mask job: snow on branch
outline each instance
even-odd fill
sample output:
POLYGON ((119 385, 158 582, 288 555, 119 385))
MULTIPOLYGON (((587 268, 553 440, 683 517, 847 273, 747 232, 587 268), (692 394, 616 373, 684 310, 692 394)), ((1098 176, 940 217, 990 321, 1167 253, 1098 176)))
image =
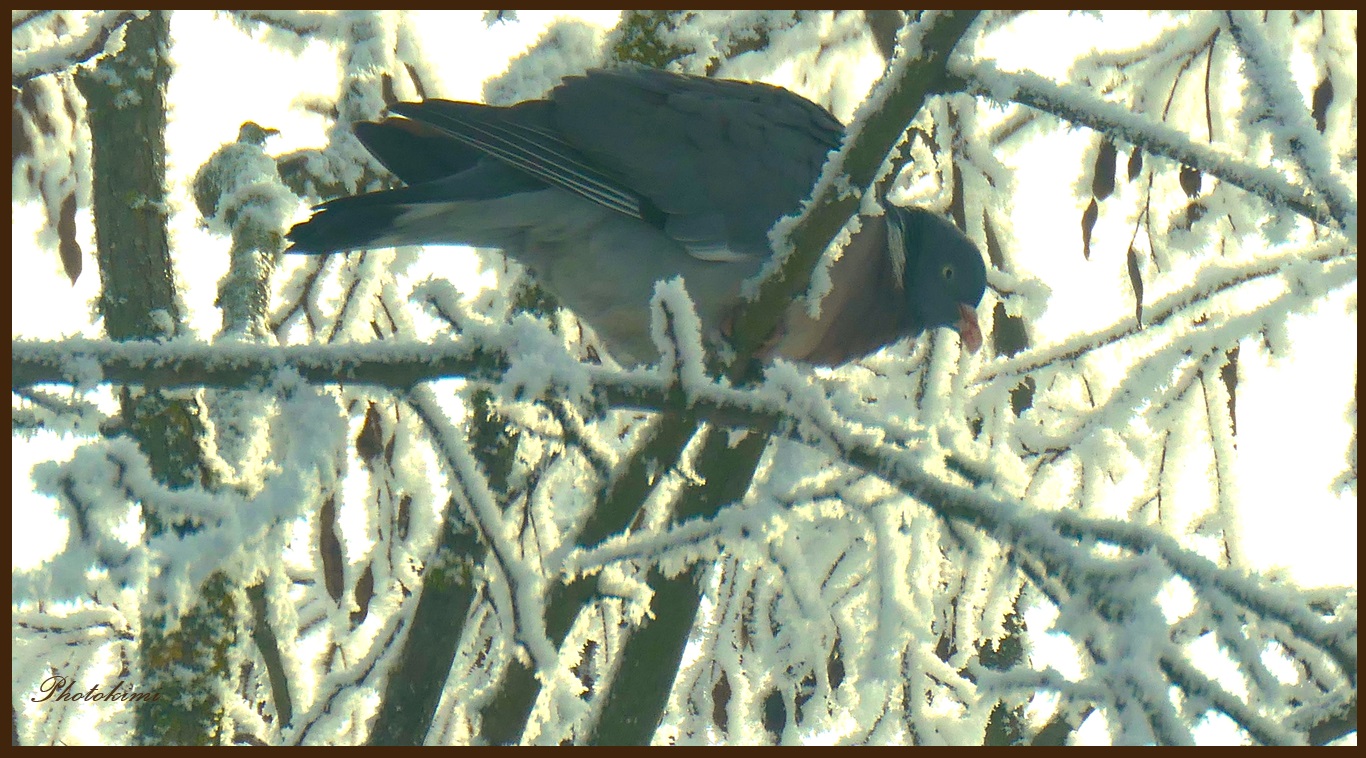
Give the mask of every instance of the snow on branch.
POLYGON ((988 61, 969 62, 950 61, 950 69, 962 90, 1003 103, 1016 102, 1124 140, 1148 152, 1167 157, 1239 187, 1273 204, 1283 205, 1311 221, 1341 230, 1354 243, 1356 232, 1355 214, 1339 215, 1308 191, 1289 182, 1278 172, 1268 167, 1251 166, 1236 157, 1197 143, 1181 131, 1131 111, 1120 105, 1105 101, 1075 86, 1060 85, 1031 72, 1004 72, 988 61))
MULTIPOLYGON (((1139 641, 1154 633, 1179 636, 1180 626, 1166 624, 1155 606, 1155 594, 1170 572, 1186 581, 1214 617, 1233 619, 1247 613, 1286 631, 1273 637, 1288 645, 1299 641, 1325 653, 1344 678, 1354 676, 1356 657, 1354 634, 1348 623, 1325 620, 1301 593, 1273 588, 1235 569, 1224 568, 1164 535, 1142 525, 1033 508, 1004 493, 957 484, 928 465, 923 450, 909 446, 888 430, 852 423, 823 401, 824 393, 797 369, 779 363, 758 388, 741 390, 714 385, 688 387, 690 407, 704 417, 712 410, 730 420, 738 414, 766 420, 783 433, 819 449, 836 452, 855 465, 875 473, 949 522, 974 526, 1010 550, 1013 562, 1041 567, 1027 574, 1046 585, 1065 614, 1060 627, 1079 640, 1091 640, 1089 653, 1100 667, 1098 675, 1135 704, 1130 709, 1108 704, 1126 720, 1139 719, 1145 726, 1128 723, 1126 735, 1146 733, 1163 742, 1181 742, 1184 733, 1164 704, 1168 682, 1222 702, 1227 698, 1191 674, 1169 645, 1139 641), (1099 544, 1118 546, 1125 555, 1111 559, 1096 551, 1099 544), (1139 679, 1139 671, 1166 671, 1162 680, 1139 679), (1136 572, 1151 579, 1133 582, 1136 572)), ((472 517, 495 555, 494 563, 509 583, 496 590, 495 604, 512 616, 507 622, 542 670, 554 653, 543 633, 541 584, 545 581, 520 558, 505 520, 467 448, 463 435, 435 408, 429 391, 422 387, 408 396, 434 435, 472 517)), ((686 523, 663 535, 631 537, 571 558, 573 570, 593 572, 619 560, 654 560, 725 536, 724 524, 746 516, 721 514, 715 519, 686 523)), ((586 374, 595 390, 663 404, 668 381, 650 372, 602 372, 586 374)), ((1268 741, 1291 741, 1228 702, 1219 707, 1268 741)), ((235 362, 251 361, 249 346, 230 345, 235 362)), ((158 347, 171 352, 184 346, 173 343, 158 347)), ((1240 661, 1253 653, 1235 652, 1240 661)))
POLYGON ((261 544, 270 529, 303 513, 317 491, 317 480, 331 470, 330 441, 343 436, 334 399, 322 392, 291 392, 282 400, 279 418, 292 433, 275 435, 281 457, 289 463, 263 481, 261 488, 250 496, 231 491, 215 492, 199 488, 171 489, 156 479, 138 445, 125 437, 81 448, 71 462, 44 465, 34 471, 38 487, 57 497, 74 526, 65 549, 34 572, 14 572, 14 596, 35 599, 78 598, 102 586, 147 587, 174 606, 188 607, 205 581, 217 571, 235 568, 249 576, 256 571, 251 551, 243 548, 261 544), (131 503, 155 504, 161 518, 179 527, 129 545, 119 534, 118 526, 131 503), (90 573, 91 556, 104 573, 90 573))
POLYGON ((339 36, 340 23, 335 13, 319 11, 275 10, 228 11, 234 20, 245 28, 260 25, 301 38, 309 38, 320 37, 331 40, 339 36))
POLYGON ((437 378, 494 376, 509 368, 505 353, 480 347, 477 340, 466 338, 435 344, 380 342, 365 344, 291 346, 280 348, 256 344, 135 341, 117 343, 99 340, 74 339, 57 342, 21 341, 13 343, 12 364, 15 371, 11 388, 21 388, 46 383, 70 384, 84 388, 101 382, 167 388, 253 389, 282 371, 293 371, 302 382, 382 386, 397 390, 437 378))
MULTIPOLYGON (((1006 544, 1038 553, 1057 566, 1089 561, 1086 545, 1101 541, 1137 553, 1154 553, 1195 588, 1213 588, 1263 617, 1280 621, 1299 637, 1325 650, 1340 666, 1350 669, 1355 663, 1355 645, 1341 636, 1344 631, 1287 594, 1269 589, 1237 571, 1223 568, 1178 544, 1174 538, 1137 525, 1082 516, 1072 512, 1046 512, 929 474, 919 454, 896 443, 884 430, 852 425, 812 394, 810 383, 790 370, 770 371, 769 383, 751 391, 715 386, 691 389, 691 407, 706 418, 712 412, 729 424, 742 417, 776 424, 780 432, 822 449, 833 449, 855 465, 875 473, 947 519, 976 525, 1006 544)), ((665 403, 664 381, 645 372, 603 372, 587 372, 595 390, 638 407, 665 403)), ((227 360, 239 367, 260 363, 284 365, 279 355, 294 352, 310 353, 316 359, 329 353, 340 354, 342 349, 318 347, 275 349, 246 345, 216 347, 227 352, 227 360)), ((500 543, 497 510, 492 500, 469 494, 471 504, 484 503, 475 511, 492 544, 500 543)), ((442 447, 453 466, 463 461, 461 481, 468 487, 475 469, 451 433, 442 447)), ((145 352, 162 351, 159 360, 147 362, 167 367, 182 344, 126 343, 117 346, 145 352)), ((408 359, 416 365, 419 351, 441 364, 441 350, 432 346, 379 346, 394 356, 409 352, 408 359)), ((15 343, 15 362, 21 368, 28 345, 15 343)), ((512 567, 513 548, 504 548, 502 565, 512 567)), ((373 379, 382 376, 378 364, 364 372, 373 379)), ((684 541, 697 540, 696 533, 684 541)))
MULTIPOLYGON (((796 423, 797 436, 806 440, 814 437, 831 440, 851 463, 878 474, 944 518, 971 523, 1018 551, 1036 554, 1055 569, 1081 568, 1093 562, 1088 545, 1107 543, 1139 555, 1152 553, 1199 592, 1212 591, 1228 597, 1257 616, 1282 622, 1298 637, 1325 651, 1347 676, 1354 676, 1356 659, 1355 632, 1345 624, 1327 622, 1292 591, 1275 591, 1238 570, 1220 567, 1200 554, 1181 546, 1173 537, 1135 524, 1089 517, 1072 511, 1044 512, 1015 501, 932 476, 916 454, 898 449, 864 433, 856 435, 844 425, 808 418, 796 423)), ((1105 586, 1129 592, 1124 582, 1105 586)))
POLYGON ((1322 136, 1315 128, 1309 109, 1292 80, 1282 58, 1273 54, 1270 41, 1250 11, 1224 11, 1228 26, 1244 59, 1249 80, 1261 94, 1263 109, 1249 109, 1264 111, 1272 125, 1276 143, 1288 146, 1290 154, 1303 171, 1308 182, 1326 201, 1333 216, 1341 220, 1348 238, 1356 239, 1356 200, 1351 190, 1332 169, 1330 152, 1322 136))
MULTIPOLYGON (((49 46, 35 49, 21 49, 17 44, 12 59, 12 87, 19 88, 36 77, 62 72, 103 54, 115 52, 122 44, 121 30, 129 21, 146 15, 146 11, 110 11, 97 11, 86 20, 85 29, 81 34, 64 39, 60 39, 49 46)), ((15 33, 43 17, 37 16, 14 28, 15 33)))
POLYGON ((1356 248, 1337 242, 1327 242, 1307 249, 1295 249, 1282 254, 1245 263, 1207 265, 1201 269, 1194 283, 1148 304, 1145 325, 1127 321, 1091 333, 1079 335, 1059 344, 1025 352, 985 367, 974 377, 977 384, 986 384, 1001 378, 1021 376, 1045 367, 1070 361, 1099 346, 1111 344, 1150 331, 1155 327, 1184 316, 1194 319, 1199 315, 1191 311, 1208 308, 1209 298, 1250 282, 1271 277, 1295 278, 1304 275, 1306 265, 1319 266, 1319 279, 1312 291, 1326 292, 1352 282, 1356 276, 1356 248))
POLYGON ((732 342, 741 357, 753 355, 774 330, 789 304, 805 290, 821 257, 861 204, 863 191, 877 180, 889 153, 904 137, 907 129, 928 96, 938 91, 944 82, 948 58, 977 17, 977 12, 943 12, 928 15, 912 32, 921 35, 914 45, 907 39, 902 55, 894 60, 874 94, 863 105, 840 150, 826 161, 811 198, 795 221, 780 220, 770 233, 775 254, 762 270, 753 301, 737 315, 732 342))
MULTIPOLYGON (((1216 321, 1200 321, 1204 313, 1221 310, 1222 303, 1204 299, 1195 302, 1202 313, 1188 315, 1190 328, 1166 330, 1158 334, 1137 330, 1132 333, 1135 341, 1150 339, 1150 343, 1139 348, 1146 355, 1130 368, 1106 400, 1085 411, 1074 411, 1064 422, 1065 428, 1027 433, 1028 448, 1047 454, 1074 452, 1085 439, 1119 429, 1134 415, 1150 418, 1160 416, 1200 378, 1205 391, 1227 392, 1209 380, 1218 373, 1226 347, 1267 328, 1290 312, 1305 310, 1317 298, 1292 285, 1274 297, 1244 304, 1245 313, 1231 313, 1216 321)), ((1222 481, 1227 462, 1233 459, 1233 442, 1221 431, 1211 439, 1216 460, 1226 463, 1215 468, 1219 501, 1227 510, 1229 483, 1222 481)), ((1038 355, 1024 354, 1017 359, 1034 368, 1020 372, 997 365, 986 370, 996 372, 992 378, 978 377, 984 387, 999 378, 1021 375, 1045 366, 1036 359, 1062 348, 1069 359, 1078 358, 1091 347, 1075 354, 1063 347, 1040 349, 1038 355)), ((1320 282, 1331 288, 1345 285, 1355 279, 1354 261, 1341 257, 1328 265, 1320 282)), ((1169 308, 1170 303, 1187 301, 1190 293, 1179 293, 1158 303, 1162 308, 1158 324, 1173 319, 1177 311, 1169 308)), ((1224 429, 1213 419, 1214 407, 1227 407, 1227 396, 1221 393, 1219 401, 1205 403, 1211 429, 1224 429)), ((1249 282, 1241 275, 1219 279, 1223 282, 1249 282)), ((1111 344, 1108 338, 1091 344, 1111 344)), ((1076 343, 1086 343, 1086 336, 1076 339, 1076 343)))
MULTIPOLYGON (((383 628, 377 631, 372 643, 361 657, 345 666, 332 669, 317 686, 316 694, 309 709, 298 716, 295 722, 284 726, 281 743, 290 745, 317 744, 314 739, 317 734, 329 735, 338 730, 337 721, 346 717, 351 711, 340 705, 349 697, 354 697, 358 688, 388 673, 387 667, 381 665, 391 660, 392 651, 407 639, 405 632, 409 626, 415 604, 404 604, 404 612, 396 613, 387 619, 383 628)), ((329 737, 325 736, 317 739, 325 742, 329 737)))
POLYGON ((451 473, 452 490, 458 492, 467 509, 467 516, 477 529, 504 581, 489 583, 496 597, 495 605, 505 616, 506 626, 526 648, 537 668, 547 676, 553 675, 558 652, 545 633, 545 577, 525 560, 515 545, 509 524, 503 519, 503 512, 469 446, 469 441, 463 430, 457 428, 437 402, 435 395, 429 387, 419 387, 409 393, 408 400, 430 431, 451 473))

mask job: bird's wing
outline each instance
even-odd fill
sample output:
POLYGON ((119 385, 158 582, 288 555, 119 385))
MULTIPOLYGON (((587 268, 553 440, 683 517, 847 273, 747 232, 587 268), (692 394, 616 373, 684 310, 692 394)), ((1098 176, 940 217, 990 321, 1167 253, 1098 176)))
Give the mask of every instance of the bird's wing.
POLYGON ((726 260, 768 253, 767 230, 779 216, 792 212, 809 192, 829 150, 838 147, 844 128, 826 110, 786 90, 762 84, 686 77, 648 69, 591 70, 586 76, 568 78, 545 99, 502 108, 438 100, 394 105, 391 111, 435 129, 466 146, 544 182, 660 228, 700 259, 726 260))
POLYGON ((652 69, 626 68, 590 71, 582 77, 569 77, 549 94, 556 129, 566 142, 647 198, 665 215, 665 231, 700 258, 768 253, 767 231, 780 216, 793 212, 810 192, 829 151, 839 147, 844 127, 823 108, 787 90, 765 84, 682 76, 652 69))
POLYGON ((485 158, 484 154, 472 148, 442 131, 417 121, 404 118, 386 118, 378 122, 361 121, 352 125, 353 132, 370 153, 393 174, 409 186, 442 180, 468 170, 485 158))
POLYGON ((557 134, 549 117, 550 104, 545 101, 530 101, 504 108, 442 100, 427 100, 423 102, 394 104, 389 110, 442 132, 462 144, 551 186, 560 187, 617 212, 652 223, 661 223, 648 199, 624 182, 604 171, 557 134))

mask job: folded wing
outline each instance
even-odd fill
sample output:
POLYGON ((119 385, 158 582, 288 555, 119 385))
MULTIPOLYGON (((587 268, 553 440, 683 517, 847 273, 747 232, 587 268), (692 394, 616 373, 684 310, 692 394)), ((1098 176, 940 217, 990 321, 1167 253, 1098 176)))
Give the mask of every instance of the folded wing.
POLYGON ((569 77, 545 99, 503 108, 438 100, 398 104, 390 110, 441 133, 463 146, 551 186, 559 187, 602 206, 660 228, 695 256, 708 260, 726 260, 768 254, 767 231, 780 216, 795 211, 812 186, 829 151, 838 147, 844 128, 823 108, 783 89, 761 84, 680 76, 650 69, 593 70, 582 77, 569 77))

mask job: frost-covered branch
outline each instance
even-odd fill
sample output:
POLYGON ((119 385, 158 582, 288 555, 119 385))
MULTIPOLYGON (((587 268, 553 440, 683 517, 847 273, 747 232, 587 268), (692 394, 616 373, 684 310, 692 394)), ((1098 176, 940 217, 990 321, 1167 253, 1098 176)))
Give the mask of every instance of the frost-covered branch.
MULTIPOLYGON (((885 432, 862 427, 857 433, 823 401, 809 396, 813 389, 797 372, 770 369, 769 385, 753 391, 713 386, 704 390, 695 387, 687 400, 693 409, 705 416, 713 412, 727 424, 743 418, 772 425, 809 444, 835 449, 854 464, 878 474, 947 517, 970 522, 1006 537, 1032 534, 1019 508, 925 474, 921 462, 889 445, 885 432)), ((1242 602, 1257 602, 1261 614, 1283 620, 1303 637, 1332 651, 1340 664, 1355 658, 1354 651, 1336 645, 1336 633, 1310 616, 1278 601, 1245 579, 1233 580, 1230 573, 1179 546, 1173 538, 1137 527, 1083 517, 1065 512, 1049 515, 1061 536, 1104 541, 1140 552, 1156 550, 1183 576, 1197 586, 1213 581, 1242 602)), ((587 381, 592 389, 580 385, 580 390, 603 393, 612 402, 642 407, 665 406, 669 392, 664 383, 643 373, 620 375, 628 378, 611 379, 612 372, 587 369, 574 382, 587 381)), ((227 357, 240 366, 251 352, 264 353, 265 349, 231 345, 227 357)), ((323 354, 340 349, 311 347, 288 349, 323 354)), ((23 365, 24 343, 15 343, 15 361, 23 365)), ((441 362, 440 351, 425 347, 428 357, 441 362)), ((134 343, 128 347, 173 347, 134 343)), ((396 348, 379 346, 392 354, 396 348)))
POLYGON ((310 707, 298 717, 297 722, 281 736, 284 744, 297 745, 314 744, 314 732, 325 732, 327 740, 335 726, 329 722, 337 717, 334 711, 342 712, 346 710, 339 707, 348 695, 353 695, 362 685, 373 681, 373 677, 384 672, 381 664, 403 638, 403 632, 411 620, 407 613, 397 613, 389 618, 382 629, 376 632, 373 642, 363 656, 344 667, 330 671, 320 683, 310 707))
POLYGON ((261 25, 288 33, 301 38, 314 38, 321 37, 325 39, 336 36, 340 25, 335 13, 315 11, 271 10, 251 10, 249 11, 229 11, 234 20, 245 28, 261 25))
POLYGON ((1003 103, 1017 102, 1123 140, 1150 153, 1167 157, 1239 187, 1275 205, 1283 205, 1309 220, 1341 230, 1355 242, 1355 215, 1340 216, 1324 206, 1316 196, 1287 181, 1282 174, 1272 169, 1249 165, 1239 158, 1200 144, 1173 127, 1155 122, 1120 105, 1102 100, 1074 86, 1061 85, 1031 72, 1004 72, 988 61, 951 63, 951 73, 958 78, 955 83, 965 91, 1003 103))
MULTIPOLYGON (((1298 636, 1328 652, 1345 673, 1354 676, 1356 657, 1354 632, 1339 624, 1327 624, 1315 613, 1286 594, 1274 592, 1237 570, 1220 567, 1192 550, 1183 547, 1171 536, 1129 523, 1091 518, 1072 511, 1041 513, 1025 506, 931 476, 915 456, 889 448, 885 443, 827 424, 819 424, 853 463, 880 475, 945 518, 970 522, 1012 545, 1034 545, 1050 554, 1075 555, 1079 543, 1104 542, 1141 554, 1154 553, 1194 587, 1214 587, 1262 617, 1281 620, 1298 636)), ((799 422, 797 429, 800 435, 805 425, 799 422)))
POLYGON ((132 630, 125 616, 113 608, 86 608, 62 615, 54 615, 48 612, 20 611, 12 612, 12 624, 36 634, 52 635, 64 644, 81 644, 91 638, 105 638, 111 636, 130 641, 134 639, 132 630))
MULTIPOLYGON (((1324 291, 1344 285, 1354 280, 1356 275, 1356 247, 1329 242, 1305 250, 1300 249, 1243 264, 1217 264, 1204 267, 1192 284, 1147 305, 1147 324, 1126 321, 1095 332, 1074 337, 1062 344, 1032 350, 985 367, 974 379, 980 384, 1008 377, 1021 376, 1045 367, 1070 361, 1099 346, 1111 344, 1142 333, 1184 315, 1194 317, 1190 310, 1203 308, 1212 296, 1224 293, 1244 283, 1275 276, 1295 277, 1304 274, 1306 265, 1321 266, 1316 273, 1322 277, 1313 291, 1324 291)), ((1297 299, 1313 296, 1300 294, 1297 299)))
POLYGON ((112 342, 76 339, 57 342, 16 341, 12 345, 13 389, 48 383, 69 384, 86 387, 101 383, 169 388, 245 389, 255 387, 282 371, 295 373, 304 383, 368 385, 398 390, 438 378, 496 376, 507 368, 507 358, 501 351, 482 348, 475 339, 462 338, 440 345, 386 343, 275 347, 243 343, 211 344, 187 342, 112 342))
POLYGON ((240 126, 238 141, 222 146, 196 173, 193 184, 196 205, 212 231, 231 234, 232 239, 230 272, 219 284, 219 303, 224 319, 224 332, 246 336, 263 336, 267 329, 266 321, 270 278, 284 245, 281 230, 297 207, 297 199, 281 182, 275 162, 264 153, 262 146, 272 131, 249 121, 240 126))
MULTIPOLYGON (((1045 542, 1016 540, 1012 559, 1064 614, 1054 625, 1084 646, 1098 675, 1107 685, 1090 696, 1093 702, 1108 702, 1116 688, 1148 693, 1153 702, 1142 707, 1145 719, 1156 715, 1151 706, 1165 702, 1169 685, 1181 689, 1190 703, 1208 702, 1213 709, 1225 714, 1262 744, 1303 744, 1303 734, 1273 721, 1210 679, 1192 664, 1185 649, 1193 640, 1182 628, 1192 622, 1223 624, 1231 628, 1220 639, 1253 693, 1244 697, 1255 703, 1272 697, 1272 708, 1287 706, 1282 687, 1261 665, 1266 640, 1248 639, 1250 619, 1266 620, 1269 607, 1284 601, 1263 596, 1260 602, 1228 594, 1214 586, 1236 575, 1222 569, 1216 582, 1200 582, 1194 573, 1167 560, 1174 554, 1166 553, 1163 560, 1196 587, 1196 609, 1175 624, 1167 625, 1154 605, 1159 585, 1165 582, 1165 569, 1148 561, 1146 571, 1136 564, 1124 569, 1122 562, 1134 564, 1132 559, 1096 561, 1084 557, 1091 535, 1080 537, 1070 556, 1045 542), (1147 619, 1132 616, 1135 603, 1148 608, 1147 619), (1150 575, 1147 588, 1132 581, 1133 576, 1150 575), (1153 680, 1149 672, 1161 671, 1166 679, 1153 680), (1144 672, 1139 679, 1129 680, 1129 672, 1144 672)), ((1352 654, 1338 658, 1338 666, 1354 664, 1354 649, 1347 639, 1327 640, 1321 636, 1318 643, 1331 654, 1350 650, 1352 654)), ((996 686, 1019 675, 1001 678, 993 674, 982 677, 981 683, 996 686)), ((1167 728, 1159 743, 1173 742, 1179 735, 1167 728)), ((1150 555, 1145 549, 1131 542, 1136 556, 1150 555)), ((1341 702, 1342 691, 1339 687, 1333 702, 1341 702)), ((1351 673, 1353 668, 1340 668, 1338 673, 1351 673)))
POLYGON ((1261 745, 1292 745, 1305 743, 1303 737, 1295 732, 1285 729, 1283 725, 1266 717, 1231 693, 1226 688, 1197 669, 1184 655, 1167 645, 1167 651, 1161 655, 1160 661, 1163 672, 1170 681, 1184 692, 1188 698, 1208 699, 1215 709, 1227 716, 1261 745))
MULTIPOLYGON (((1057 453, 1071 451, 1089 436, 1114 429, 1115 419, 1128 418, 1143 408, 1139 415, 1151 419, 1165 412, 1170 404, 1181 398, 1196 379, 1201 377, 1203 386, 1211 385, 1222 364, 1217 364, 1229 344, 1255 334, 1286 313, 1304 309, 1314 297, 1303 292, 1300 286, 1291 285, 1271 299, 1251 306, 1246 314, 1227 314, 1217 322, 1195 325, 1204 314, 1223 310, 1219 301, 1209 296, 1188 303, 1199 308, 1201 316, 1192 318, 1190 331, 1172 331, 1162 336, 1157 344, 1141 347, 1144 357, 1131 368, 1104 402, 1065 421, 1065 429, 1036 433, 1021 431, 1021 440, 1029 449, 1055 457, 1057 453)), ((1205 403, 1216 461, 1216 486, 1222 511, 1230 509, 1229 483, 1221 481, 1233 457, 1231 431, 1215 419, 1213 407, 1227 407, 1227 394, 1220 384, 1212 390, 1220 393, 1217 402, 1205 403)), ((1355 278, 1355 267, 1348 258, 1335 258, 1323 272, 1319 284, 1331 289, 1346 284, 1355 278)), ((1180 312, 1185 295, 1178 293, 1159 302, 1160 314, 1150 327, 1170 320, 1180 312)), ((1249 282, 1247 270, 1233 276, 1217 277, 1213 292, 1225 292, 1233 285, 1249 282)), ((1136 328, 1132 333, 1137 341, 1153 335, 1136 328)), ((1280 269, 1293 277, 1293 267, 1304 263, 1292 259, 1290 269, 1280 269)), ((1015 359, 1028 362, 1032 356, 1028 352, 1015 359)), ((996 372, 1000 365, 987 368, 984 373, 996 372)), ((1110 344, 1108 336, 1098 344, 1110 344)), ((999 376, 1011 376, 1014 372, 1002 372, 999 376)), ((1037 352, 1047 355, 1052 347, 1037 352)))
POLYGON ((544 578, 525 561, 514 544, 497 501, 469 448, 467 440, 442 410, 430 388, 420 387, 409 393, 409 401, 431 432, 451 471, 452 489, 459 492, 468 509, 469 520, 479 530, 482 544, 486 546, 506 585, 501 588, 503 611, 509 621, 507 627, 527 649, 538 669, 551 675, 557 652, 547 639, 544 628, 544 578))
POLYGON ((56 394, 31 388, 14 389, 15 395, 31 405, 12 408, 12 431, 19 433, 36 431, 41 429, 88 434, 97 431, 109 421, 109 416, 94 403, 81 398, 60 397, 56 394))
POLYGON ((1274 125, 1273 130, 1277 142, 1288 146, 1290 154, 1303 171, 1306 179, 1326 201, 1333 216, 1342 221, 1348 239, 1356 239, 1356 197, 1332 169, 1330 151, 1322 136, 1314 127, 1310 111, 1292 80, 1284 58, 1273 55, 1270 41, 1250 11, 1224 11, 1228 27, 1245 61, 1249 80, 1259 92, 1265 104, 1263 110, 1274 125))
MULTIPOLYGON (((950 521, 973 524, 1014 549, 1034 554, 1047 563, 1046 576, 1071 578, 1056 599, 1066 607, 1095 607, 1115 600, 1107 593, 1122 592, 1117 598, 1135 597, 1129 583, 1085 579, 1099 569, 1088 545, 1101 542, 1119 546, 1133 554, 1156 556, 1200 593, 1215 592, 1261 618, 1279 621, 1298 637, 1327 652, 1345 674, 1354 671, 1355 648, 1343 623, 1329 624, 1289 593, 1275 591, 1234 570, 1220 567, 1177 543, 1175 539, 1138 525, 1085 517, 1075 513, 1039 511, 1005 497, 954 483, 931 472, 924 458, 874 429, 853 426, 813 395, 813 388, 798 371, 770 369, 769 385, 746 391, 718 387, 692 388, 693 407, 736 405, 755 413, 785 420, 780 429, 812 445, 836 449, 853 462, 871 470, 950 521)), ((687 522, 668 535, 631 537, 622 543, 610 543, 570 563, 582 570, 619 560, 660 560, 673 550, 715 539, 720 525, 735 516, 722 516, 720 521, 687 522)), ((496 507, 487 499, 480 519, 493 542, 505 527, 496 507)), ((474 468, 462 464, 460 480, 477 485, 480 476, 474 468)), ((516 611, 518 629, 525 635, 533 621, 525 611, 516 611)), ((1166 739, 1177 736, 1163 718, 1153 724, 1166 739)), ((448 451, 453 467, 466 457, 456 447, 448 451)), ((447 429, 442 435, 449 440, 459 440, 459 434, 447 429)), ((514 607, 529 600, 534 609, 534 598, 510 599, 514 607)), ((1104 659, 1117 660, 1113 652, 1104 659)))
POLYGON ((74 66, 106 53, 112 39, 132 19, 144 16, 147 12, 110 10, 96 12, 87 19, 84 31, 80 34, 42 49, 16 51, 12 60, 12 87, 19 88, 35 77, 67 71, 74 66))
POLYGON ((39 572, 15 572, 12 589, 17 598, 77 598, 98 587, 149 586, 153 597, 173 608, 189 607, 210 575, 231 568, 252 575, 260 558, 243 548, 263 543, 266 532, 306 511, 331 464, 330 449, 297 432, 305 426, 323 436, 336 436, 336 405, 328 395, 302 390, 282 400, 280 419, 297 433, 276 437, 288 466, 264 480, 250 497, 234 492, 214 492, 196 487, 172 488, 157 480, 140 448, 124 437, 82 448, 70 463, 41 466, 34 474, 40 489, 58 496, 74 525, 66 548, 39 572), (172 529, 145 535, 139 545, 130 546, 116 535, 116 525, 125 517, 132 502, 172 529), (93 557, 106 570, 103 577, 86 575, 93 557))
POLYGON ((910 28, 912 34, 901 42, 909 48, 896 58, 874 93, 865 101, 839 152, 826 162, 809 202, 795 221, 781 220, 772 231, 775 255, 765 267, 751 303, 737 315, 732 342, 742 359, 755 354, 770 336, 790 303, 804 292, 822 255, 863 202, 863 191, 875 183, 893 148, 905 137, 906 131, 928 96, 944 90, 949 57, 977 17, 977 12, 946 12, 930 15, 910 28))
POLYGON ((12 31, 40 17, 54 13, 54 11, 49 9, 42 9, 38 10, 11 10, 12 31))

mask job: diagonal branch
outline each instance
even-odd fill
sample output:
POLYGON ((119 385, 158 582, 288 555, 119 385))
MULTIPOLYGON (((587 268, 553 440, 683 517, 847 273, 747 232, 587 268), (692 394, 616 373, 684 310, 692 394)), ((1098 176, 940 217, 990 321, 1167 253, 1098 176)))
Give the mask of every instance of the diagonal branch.
MULTIPOLYGON (((882 102, 865 106, 875 110, 858 129, 848 135, 841 151, 827 161, 810 202, 785 237, 781 233, 782 221, 774 231, 777 266, 764 270, 755 300, 740 310, 731 342, 737 353, 725 370, 737 382, 751 375, 753 357, 774 331, 790 302, 808 287, 811 275, 826 249, 859 207, 859 199, 846 191, 847 187, 868 188, 927 97, 943 79, 947 57, 976 17, 976 13, 947 13, 934 16, 918 27, 925 35, 922 48, 900 58, 887 75, 882 102)), ((582 546, 624 530, 651 490, 649 471, 673 465, 699 428, 700 419, 691 407, 685 413, 668 415, 652 428, 601 499, 577 541, 582 546)), ((505 681, 493 701, 497 709, 485 711, 486 737, 510 742, 523 728, 537 688, 524 676, 510 687, 520 692, 511 697, 505 681)), ((687 636, 699 591, 689 577, 669 582, 666 589, 677 596, 677 620, 671 617, 669 637, 687 636)), ((555 625, 566 631, 578 604, 591 599, 591 583, 579 582, 575 591, 553 589, 548 617, 558 620, 555 625)), ((629 740, 647 742, 659 714, 654 712, 639 720, 629 740)), ((659 650, 683 649, 675 640, 642 643, 649 656, 657 657, 659 650)), ((646 667, 628 659, 622 669, 647 674, 661 665, 654 659, 646 667)), ((608 691, 635 690, 634 684, 615 681, 608 691)), ((763 447, 761 437, 754 440, 756 459, 763 447)), ((652 638, 660 636, 656 630, 636 630, 652 638)), ((662 687, 658 682, 641 687, 643 692, 662 687)), ((711 512, 725 503, 717 501, 711 504, 711 512)), ((702 471, 709 480, 713 472, 702 471)))
POLYGON ((733 379, 774 331, 789 304, 806 291, 812 274, 826 249, 861 206, 863 192, 877 181, 889 154, 903 140, 907 129, 929 96, 949 89, 948 58, 978 16, 977 12, 946 12, 929 16, 916 27, 922 35, 917 50, 909 50, 892 62, 886 75, 863 108, 872 112, 846 135, 842 149, 827 161, 809 203, 785 236, 779 231, 785 224, 781 220, 771 235, 776 237, 776 267, 766 269, 753 302, 737 316, 732 342, 739 355, 730 372, 733 379))
POLYGON ((950 84, 970 93, 1003 103, 1016 102, 1126 141, 1146 151, 1183 163, 1245 190, 1275 205, 1282 205, 1311 221, 1343 231, 1351 240, 1355 241, 1355 215, 1337 215, 1310 192, 1291 183, 1274 170, 1249 165, 1238 158, 1197 143, 1181 132, 1165 124, 1156 123, 1117 104, 1102 100, 1076 87, 1062 86, 1031 72, 1003 72, 990 62, 954 64, 950 84))
POLYGON ((1262 93, 1271 116, 1271 123, 1280 125, 1276 135, 1288 144, 1292 158, 1302 169, 1306 180, 1325 198, 1333 217, 1344 220, 1348 238, 1355 238, 1356 202, 1351 191, 1333 171, 1330 163, 1332 154, 1312 122, 1310 113, 1293 82, 1284 61, 1278 61, 1269 48, 1269 42, 1250 12, 1225 11, 1227 25, 1248 68, 1248 80, 1262 93))
POLYGON ((1141 325, 1129 320, 1091 333, 1075 336, 1062 343, 1033 350, 985 367, 974 380, 979 384, 1028 374, 1039 369, 1073 360, 1099 346, 1110 344, 1145 332, 1198 308, 1212 297, 1254 280, 1275 276, 1295 276, 1299 267, 1316 263, 1324 277, 1324 290, 1344 285, 1356 277, 1356 248, 1338 243, 1319 244, 1309 250, 1295 249, 1283 254, 1246 263, 1212 265, 1203 269, 1194 283, 1149 304, 1146 324, 1141 325))

